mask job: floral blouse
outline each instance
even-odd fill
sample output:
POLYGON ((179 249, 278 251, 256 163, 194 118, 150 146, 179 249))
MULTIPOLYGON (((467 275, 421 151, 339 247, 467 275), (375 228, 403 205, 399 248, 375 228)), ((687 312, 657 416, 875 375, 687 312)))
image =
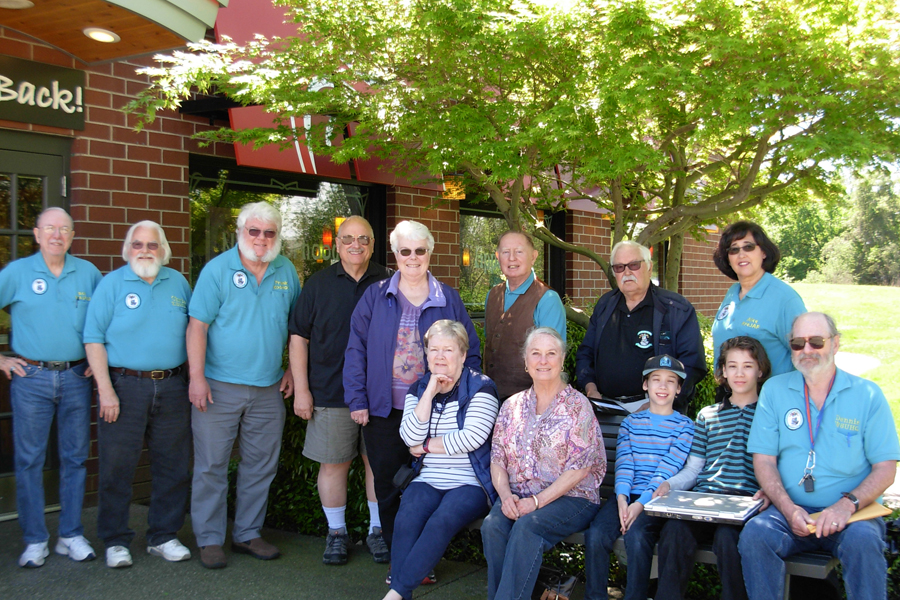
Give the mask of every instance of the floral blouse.
POLYGON ((536 397, 533 387, 512 396, 502 405, 494 430, 490 462, 506 469, 512 492, 520 497, 532 496, 548 487, 567 470, 591 469, 588 475, 565 495, 581 498, 600 504, 599 488, 606 471, 606 458, 600 430, 588 399, 569 385, 553 399, 543 414, 536 415, 536 397))

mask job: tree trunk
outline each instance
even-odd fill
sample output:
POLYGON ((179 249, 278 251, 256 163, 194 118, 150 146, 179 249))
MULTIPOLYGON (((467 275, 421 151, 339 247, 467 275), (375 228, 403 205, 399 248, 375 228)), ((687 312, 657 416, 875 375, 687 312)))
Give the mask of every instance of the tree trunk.
POLYGON ((663 280, 663 287, 669 291, 679 292, 678 285, 684 242, 684 234, 680 233, 669 238, 669 247, 666 259, 666 270, 663 280))

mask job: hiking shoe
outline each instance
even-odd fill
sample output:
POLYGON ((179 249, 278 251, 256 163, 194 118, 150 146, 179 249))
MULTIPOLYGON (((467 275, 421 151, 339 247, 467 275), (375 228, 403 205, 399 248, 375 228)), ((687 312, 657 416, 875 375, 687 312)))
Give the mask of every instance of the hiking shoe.
POLYGON ((343 565, 347 563, 348 559, 348 550, 349 536, 343 528, 339 530, 329 530, 326 540, 326 548, 323 557, 323 563, 327 565, 343 565))
POLYGON ((71 537, 60 537, 55 547, 55 552, 60 555, 67 556, 73 560, 79 562, 92 560, 96 558, 96 554, 88 541, 82 535, 71 537))
POLYGON ((124 546, 116 545, 106 549, 106 558, 107 566, 111 568, 120 568, 132 566, 133 562, 129 549, 124 546))
POLYGON ((176 562, 188 560, 192 557, 188 548, 183 545, 178 539, 174 539, 156 546, 148 546, 147 549, 148 554, 161 557, 170 562, 176 562))
POLYGON ((226 567, 227 561, 224 551, 221 545, 200 546, 200 561, 202 566, 208 569, 220 569, 226 567))
POLYGON ((37 568, 43 566, 46 558, 49 556, 48 542, 44 542, 27 544, 25 550, 20 556, 18 561, 19 567, 30 568, 37 568))
POLYGON ((372 532, 367 536, 366 541, 367 545, 375 563, 390 563, 390 553, 384 540, 381 527, 374 527, 372 532))
POLYGON ((280 555, 278 548, 264 540, 261 536, 244 542, 232 541, 232 551, 239 553, 248 554, 260 560, 270 560, 278 558, 280 555))

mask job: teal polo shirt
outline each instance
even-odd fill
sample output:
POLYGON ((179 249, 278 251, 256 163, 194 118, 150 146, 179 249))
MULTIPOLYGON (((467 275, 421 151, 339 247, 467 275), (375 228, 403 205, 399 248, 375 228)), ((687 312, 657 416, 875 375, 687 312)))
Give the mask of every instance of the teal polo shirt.
POLYGON ((188 306, 191 296, 190 286, 182 274, 168 267, 162 267, 151 285, 135 274, 130 265, 126 265, 105 276, 96 289, 88 311, 84 332, 84 342, 105 344, 109 366, 145 371, 171 369, 185 363, 187 358, 185 336, 188 319, 188 306))
POLYGON ((12 349, 20 356, 35 361, 73 361, 85 358, 82 334, 87 310, 95 288, 102 278, 99 270, 91 262, 66 254, 63 270, 58 278, 48 269, 41 252, 15 261, 0 271, 0 308, 10 307, 12 331, 12 349))
MULTIPOLYGON (((815 508, 824 508, 839 500, 842 492, 850 492, 870 473, 872 464, 889 460, 900 460, 900 445, 890 409, 880 388, 875 383, 837 369, 833 387, 822 407, 821 425, 815 439, 816 466, 813 471, 815 490, 809 494, 798 484, 803 476, 810 447, 810 433, 806 412, 803 375, 797 371, 775 377, 764 383, 753 421, 747 446, 748 452, 776 456, 783 486, 795 504, 815 508)), ((819 412, 810 401, 810 415, 814 432, 819 412)))
MULTIPOLYGON (((540 299, 534 311, 533 319, 535 327, 550 327, 556 330, 566 342, 567 333, 565 308, 557 292, 549 289, 540 299)), ((516 300, 529 289, 535 277, 533 269, 530 275, 516 290, 510 290, 508 280, 505 284, 506 288, 504 296, 504 312, 509 310, 516 300)), ((484 304, 487 311, 487 297, 484 304)))
POLYGON ((717 313, 712 329, 714 349, 714 365, 718 363, 719 349, 722 343, 731 338, 739 336, 749 336, 759 341, 766 351, 772 367, 772 376, 792 371, 791 354, 788 341, 793 321, 797 316, 807 311, 802 298, 790 286, 769 273, 765 273, 761 279, 747 293, 742 300, 739 296, 740 284, 736 283, 729 289, 717 313))
POLYGON ((238 247, 236 246, 207 262, 199 277, 189 307, 189 315, 209 325, 205 369, 205 376, 223 382, 264 387, 279 382, 283 374, 282 357, 288 336, 288 316, 300 292, 300 283, 295 267, 288 259, 280 255, 269 264, 261 283, 257 285, 256 278, 241 264, 238 247))

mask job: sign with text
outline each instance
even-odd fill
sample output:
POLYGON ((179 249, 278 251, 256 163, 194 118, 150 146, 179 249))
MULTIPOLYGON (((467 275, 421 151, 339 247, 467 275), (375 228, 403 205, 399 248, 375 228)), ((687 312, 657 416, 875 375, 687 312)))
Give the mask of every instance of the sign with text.
POLYGON ((67 129, 84 130, 85 112, 83 101, 86 72, 7 56, 0 56, 0 120, 5 120, 58 127, 67 129))

